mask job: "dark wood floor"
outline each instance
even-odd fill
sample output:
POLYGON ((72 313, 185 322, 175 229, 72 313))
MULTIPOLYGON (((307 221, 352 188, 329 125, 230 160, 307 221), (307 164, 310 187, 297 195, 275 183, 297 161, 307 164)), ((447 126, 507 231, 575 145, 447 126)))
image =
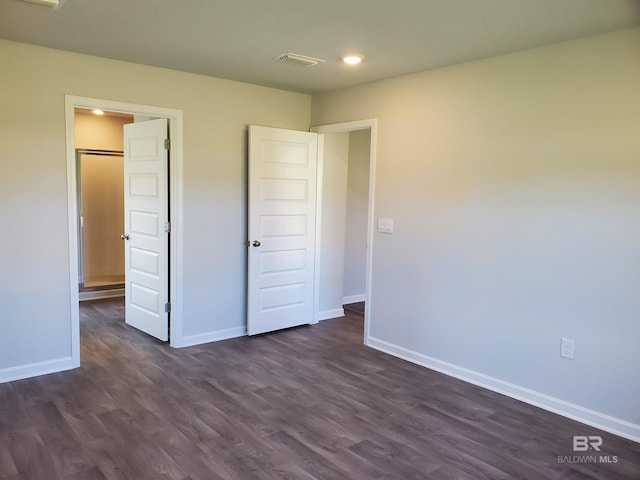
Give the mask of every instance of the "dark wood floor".
POLYGON ((352 314, 352 316, 358 316, 363 317, 365 312, 365 302, 356 302, 358 303, 353 303, 344 305, 343 308, 344 308, 345 314, 352 314))
POLYGON ((349 310, 345 318, 251 338, 242 338, 177 350, 123 325, 122 301, 111 299, 82 304, 82 369, 0 385, 0 479, 207 479, 401 479, 640 479, 640 445, 369 349, 362 345, 362 316, 349 310), (603 435, 602 455, 617 455, 617 464, 559 464, 557 456, 573 456, 571 435, 603 435))

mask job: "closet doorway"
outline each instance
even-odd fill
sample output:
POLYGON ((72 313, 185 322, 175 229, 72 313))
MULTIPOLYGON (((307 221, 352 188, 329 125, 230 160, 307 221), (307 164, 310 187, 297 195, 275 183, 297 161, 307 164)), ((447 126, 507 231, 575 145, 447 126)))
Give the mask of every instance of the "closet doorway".
POLYGON ((121 293, 124 286, 124 246, 119 236, 124 229, 123 183, 124 155, 122 151, 76 149, 78 189, 79 289, 81 298, 91 292, 117 290, 121 293))
POLYGON ((124 295, 125 268, 124 245, 120 237, 124 230, 124 140, 123 125, 135 122, 132 114, 76 108, 74 112, 77 192, 78 212, 77 224, 78 230, 78 278, 79 300, 86 300, 124 295))
MULTIPOLYGON (((171 230, 171 240, 165 250, 169 268, 160 277, 166 280, 167 285, 165 298, 156 300, 166 321, 166 336, 173 347, 183 347, 182 299, 183 295, 183 201, 183 111, 176 109, 69 95, 65 95, 65 116, 67 155, 69 257, 70 306, 70 336, 72 365, 80 367, 80 324, 78 262, 79 239, 78 234, 78 205, 76 148, 93 149, 90 145, 82 145, 76 142, 76 135, 82 135, 80 122, 76 123, 76 110, 82 110, 89 115, 96 108, 114 115, 125 115, 122 124, 127 124, 129 139, 127 143, 124 125, 118 132, 123 135, 122 147, 99 147, 100 150, 125 150, 125 169, 127 165, 125 143, 141 145, 131 128, 135 125, 155 124, 156 130, 160 119, 164 121, 163 141, 158 137, 159 131, 153 134, 156 153, 162 151, 167 158, 168 170, 165 181, 156 183, 167 186, 167 213, 164 225, 159 226, 158 232, 171 230)), ((151 182, 139 182, 128 190, 125 180, 125 191, 141 194, 140 188, 145 189, 151 182)), ((136 154, 147 152, 148 148, 136 148, 136 154)), ((125 246, 128 232, 120 232, 124 239, 125 246)), ((151 142, 142 142, 143 146, 149 146, 151 142)), ((126 293, 124 298, 134 298, 126 293)), ((129 243, 133 246, 133 234, 129 243)), ((129 282, 125 277, 125 288, 129 282)), ((91 134, 94 129, 87 129, 91 134)), ((137 162, 141 165, 148 162, 137 162)), ((125 314, 125 322, 129 316, 125 314)))

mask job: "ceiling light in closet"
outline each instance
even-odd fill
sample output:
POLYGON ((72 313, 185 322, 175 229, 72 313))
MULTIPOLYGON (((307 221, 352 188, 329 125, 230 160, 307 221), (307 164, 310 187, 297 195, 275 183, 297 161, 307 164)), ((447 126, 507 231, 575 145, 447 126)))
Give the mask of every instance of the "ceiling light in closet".
POLYGON ((342 61, 350 65, 355 65, 361 63, 364 58, 362 55, 354 54, 350 54, 342 57, 342 61))

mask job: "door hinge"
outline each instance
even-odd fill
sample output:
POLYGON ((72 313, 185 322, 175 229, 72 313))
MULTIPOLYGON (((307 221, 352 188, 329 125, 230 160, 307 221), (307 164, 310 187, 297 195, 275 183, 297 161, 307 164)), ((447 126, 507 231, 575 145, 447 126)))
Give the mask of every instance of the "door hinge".
POLYGON ((164 147, 166 150, 170 150, 171 144, 170 139, 168 138, 164 140, 164 147))
POLYGON ((164 230, 166 233, 170 233, 171 231, 171 224, 170 222, 166 222, 164 226, 164 230))
POLYGON ((168 302, 166 303, 165 304, 165 313, 170 313, 171 311, 171 304, 172 303, 168 302))

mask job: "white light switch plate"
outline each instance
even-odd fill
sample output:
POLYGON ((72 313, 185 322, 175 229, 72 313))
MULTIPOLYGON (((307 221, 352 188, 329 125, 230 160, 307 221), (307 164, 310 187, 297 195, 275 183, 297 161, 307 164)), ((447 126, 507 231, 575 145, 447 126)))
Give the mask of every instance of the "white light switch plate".
POLYGON ((561 349, 560 356, 565 358, 572 359, 574 358, 574 353, 575 343, 573 339, 561 338, 561 349))
POLYGON ((379 218, 378 220, 378 224, 377 229, 379 233, 385 233, 389 234, 393 233, 394 227, 394 220, 391 218, 379 218))

